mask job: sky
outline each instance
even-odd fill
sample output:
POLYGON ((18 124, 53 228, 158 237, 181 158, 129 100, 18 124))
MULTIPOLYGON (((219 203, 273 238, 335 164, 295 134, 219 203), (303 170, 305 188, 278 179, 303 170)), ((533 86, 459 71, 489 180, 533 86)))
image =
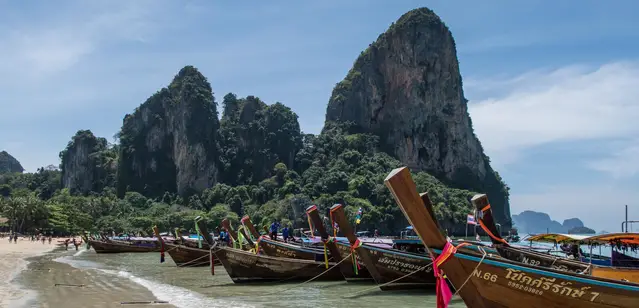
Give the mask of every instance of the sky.
POLYGON ((639 130, 639 21, 636 17, 639 2, 619 0, 612 5, 602 1, 472 1, 384 1, 380 0, 326 1, 181 1, 173 0, 97 1, 20 1, 0 0, 0 125, 0 148, 15 156, 29 172, 59 161, 58 155, 78 129, 88 129, 112 142, 125 116, 170 81, 183 65, 194 65, 209 79, 218 102, 227 92, 257 96, 268 103, 281 102, 291 107, 298 115, 303 132, 318 133, 322 128, 328 100, 334 85, 342 80, 358 55, 406 11, 423 6, 433 9, 451 29, 456 43, 469 111, 477 134, 494 166, 511 189, 511 210, 514 215, 526 209, 547 212, 557 221, 577 216, 595 230, 619 231, 627 203, 630 219, 639 220, 639 130))

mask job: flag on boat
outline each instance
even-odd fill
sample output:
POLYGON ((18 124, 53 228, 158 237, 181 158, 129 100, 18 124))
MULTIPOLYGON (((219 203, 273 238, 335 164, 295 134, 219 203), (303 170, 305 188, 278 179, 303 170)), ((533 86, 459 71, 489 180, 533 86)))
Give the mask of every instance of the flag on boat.
POLYGON ((475 216, 471 214, 468 214, 467 217, 467 224, 476 225, 477 223, 475 219, 475 216))
POLYGON ((358 212, 356 214, 356 224, 359 224, 361 222, 362 214, 363 212, 361 206, 358 210, 358 212))

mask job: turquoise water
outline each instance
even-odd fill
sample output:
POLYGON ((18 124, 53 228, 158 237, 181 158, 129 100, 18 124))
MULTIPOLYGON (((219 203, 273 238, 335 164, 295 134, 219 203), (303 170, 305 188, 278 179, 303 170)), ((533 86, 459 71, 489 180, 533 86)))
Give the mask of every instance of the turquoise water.
MULTIPOLYGON (((68 264, 80 271, 91 273, 91 278, 100 281, 110 281, 114 278, 128 280, 151 291, 154 296, 161 300, 167 301, 178 307, 337 307, 391 307, 395 308, 412 307, 435 307, 435 291, 401 292, 381 292, 373 282, 355 283, 348 283, 344 281, 332 282, 312 282, 305 284, 296 283, 286 284, 234 284, 220 265, 215 268, 215 275, 212 276, 208 267, 192 268, 177 268, 168 256, 165 263, 159 263, 159 253, 143 253, 97 254, 93 250, 76 253, 65 252, 53 260, 57 262, 68 264)), ((457 297, 449 307, 465 307, 462 301, 457 297)))

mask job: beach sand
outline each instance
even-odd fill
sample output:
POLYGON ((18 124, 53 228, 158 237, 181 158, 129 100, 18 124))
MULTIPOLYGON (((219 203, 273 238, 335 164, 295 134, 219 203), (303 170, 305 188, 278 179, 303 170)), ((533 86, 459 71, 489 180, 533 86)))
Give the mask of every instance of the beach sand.
POLYGON ((9 242, 8 237, 0 239, 0 277, 3 277, 0 280, 0 307, 15 307, 31 293, 27 290, 17 288, 12 282, 17 275, 26 268, 27 262, 25 258, 37 256, 45 253, 54 249, 55 245, 55 241, 50 244, 39 242, 33 242, 25 238, 19 238, 17 243, 9 242))
MULTIPOLYGON (((79 269, 54 260, 58 258, 75 259, 74 254, 78 253, 72 244, 67 251, 57 243, 57 239, 53 239, 52 243, 32 242, 28 238, 21 239, 15 244, 6 238, 0 239, 0 278, 0 308, 9 307, 33 307, 52 308, 57 307, 78 308, 101 307, 175 307, 167 304, 122 305, 121 302, 144 302, 158 300, 151 291, 128 279, 104 273, 94 269, 79 269)), ((79 250, 87 249, 83 244, 79 250)))

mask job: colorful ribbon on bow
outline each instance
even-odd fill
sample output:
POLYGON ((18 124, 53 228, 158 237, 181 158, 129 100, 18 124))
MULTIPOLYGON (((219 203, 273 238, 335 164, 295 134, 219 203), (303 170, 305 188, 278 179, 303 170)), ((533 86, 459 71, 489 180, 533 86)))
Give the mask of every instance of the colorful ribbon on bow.
POLYGON ((495 236, 488 228, 484 223, 483 221, 484 213, 491 209, 491 205, 487 204, 484 208, 481 209, 481 217, 479 217, 479 223, 481 228, 486 232, 489 237, 494 240, 505 244, 508 245, 508 242, 502 238, 495 236))
POLYGON ((357 262, 356 253, 356 249, 360 247, 362 244, 360 240, 358 238, 352 246, 351 244, 351 259, 352 257, 353 268, 355 275, 358 275, 359 269, 359 263, 357 262))
POLYGON ((434 259, 433 264, 433 272, 436 279, 436 296, 437 308, 446 308, 452 297, 452 293, 446 281, 443 271, 438 268, 445 263, 448 259, 456 253, 458 248, 469 245, 469 243, 463 243, 456 247, 450 242, 447 242, 441 253, 438 257, 434 259))
POLYGON ((327 246, 328 243, 332 243, 333 242, 333 238, 329 236, 327 240, 322 239, 322 241, 324 245, 324 258, 326 269, 330 268, 329 267, 328 251, 327 246))
POLYGON ((195 222, 195 227, 198 243, 198 248, 202 249, 201 233, 200 229, 198 225, 198 221, 199 221, 196 217, 195 222))

